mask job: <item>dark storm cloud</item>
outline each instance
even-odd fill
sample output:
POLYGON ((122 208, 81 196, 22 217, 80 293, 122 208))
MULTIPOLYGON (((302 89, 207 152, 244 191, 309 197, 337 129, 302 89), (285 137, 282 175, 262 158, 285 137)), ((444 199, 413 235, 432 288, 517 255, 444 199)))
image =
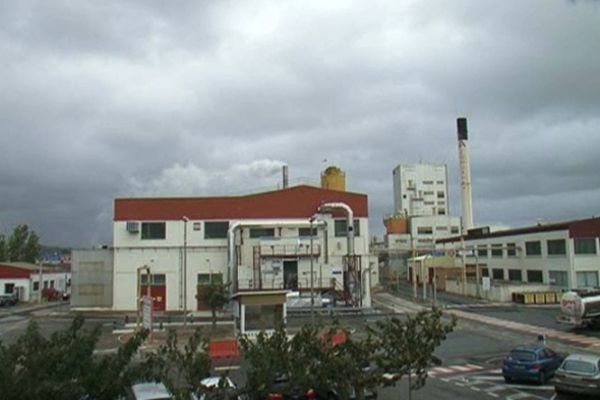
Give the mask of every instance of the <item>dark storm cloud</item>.
POLYGON ((272 187, 279 182, 281 164, 288 163, 292 182, 302 180, 317 182, 320 169, 335 163, 347 171, 348 189, 369 194, 372 232, 382 232, 381 217, 392 210, 392 169, 398 164, 418 161, 449 164, 452 213, 458 216, 459 204, 455 118, 464 114, 469 120, 476 221, 520 225, 544 219, 583 217, 597 213, 600 200, 598 169, 600 89, 599 2, 536 1, 518 2, 440 0, 385 2, 170 2, 152 1, 54 2, 34 1, 4 2, 0 7, 0 232, 5 232, 18 222, 30 222, 48 244, 86 245, 111 242, 112 201, 116 196, 145 195, 237 194, 272 187))

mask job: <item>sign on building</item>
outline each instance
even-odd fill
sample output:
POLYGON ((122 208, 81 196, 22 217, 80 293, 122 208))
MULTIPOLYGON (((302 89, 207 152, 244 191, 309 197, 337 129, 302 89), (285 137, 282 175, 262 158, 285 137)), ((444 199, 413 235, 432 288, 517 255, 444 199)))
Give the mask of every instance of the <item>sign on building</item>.
POLYGON ((482 280, 482 287, 483 291, 489 291, 491 288, 491 281, 490 277, 483 277, 482 280))

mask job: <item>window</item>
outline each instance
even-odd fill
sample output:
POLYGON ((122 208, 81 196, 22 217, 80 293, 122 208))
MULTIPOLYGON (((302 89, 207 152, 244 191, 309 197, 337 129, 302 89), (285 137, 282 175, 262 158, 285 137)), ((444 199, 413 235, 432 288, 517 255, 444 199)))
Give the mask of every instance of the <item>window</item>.
POLYGON ((489 269, 487 268, 482 268, 480 269, 481 273, 481 276, 484 277, 489 277, 489 269))
POLYGON ((54 288, 55 286, 55 282, 54 280, 50 280, 50 288, 54 288))
POLYGON ((596 249, 596 238, 574 238, 574 246, 575 254, 596 254, 597 250, 596 249))
POLYGON ((576 272, 577 282, 577 288, 593 288, 598 286, 598 273, 595 271, 586 271, 582 272, 576 272))
POLYGON ((506 248, 507 246, 507 255, 508 257, 512 257, 516 256, 516 244, 514 243, 507 243, 506 248))
POLYGON ((502 269, 492 269, 492 278, 496 280, 504 280, 504 270, 502 269))
MULTIPOLYGON (((347 227, 346 220, 344 219, 342 220, 335 220, 334 228, 335 236, 338 237, 346 237, 347 235, 347 227)), ((360 236, 360 225, 359 220, 355 219, 353 223, 353 229, 355 238, 356 237, 360 236)))
POLYGON ((445 197, 445 195, 443 191, 438 191, 437 194, 437 198, 440 199, 444 199, 445 197))
POLYGON ((229 227, 229 221, 205 221, 204 224, 204 239, 222 239, 227 238, 228 231, 229 227))
POLYGON ((273 228, 250 228, 249 235, 250 239, 251 238, 275 237, 275 229, 273 228))
POLYGON ((459 232, 459 227, 455 226, 452 226, 451 229, 451 233, 454 234, 458 234, 459 232))
POLYGON ((14 283, 7 283, 5 284, 4 293, 7 294, 12 294, 14 291, 14 287, 15 287, 14 283))
POLYGON ((492 244, 491 252, 491 256, 494 257, 502 257, 503 255, 502 244, 492 244))
POLYGON ((39 282, 34 282, 33 285, 33 291, 38 291, 39 289, 39 282))
POLYGON ((43 284, 43 288, 46 289, 48 288, 48 281, 44 281, 43 284))
POLYGON ((433 201, 424 201, 424 205, 433 205, 436 203, 433 201))
POLYGON ((425 191, 424 190, 423 195, 434 195, 434 191, 425 191))
POLYGON ((565 255, 566 253, 566 243, 564 239, 558 239, 556 240, 548 240, 547 243, 547 247, 548 255, 565 255))
POLYGON ((422 227, 417 227, 417 234, 432 234, 433 232, 433 228, 429 226, 430 227, 424 226, 422 227))
POLYGON ((141 239, 166 239, 166 222, 142 222, 141 227, 141 239))
POLYGON ((534 270, 527 270, 527 281, 530 282, 535 282, 542 283, 543 281, 543 275, 542 271, 534 270))
POLYGON ((439 209, 438 211, 438 215, 445 215, 445 209, 439 209))
POLYGON ((425 181, 421 182, 424 184, 422 185, 432 185, 434 182, 430 180, 425 181))
POLYGON ((197 275, 197 285, 208 285, 212 283, 223 283, 223 277, 222 273, 201 273, 197 275))
MULTIPOLYGON (((307 228, 299 228, 298 231, 298 235, 301 237, 310 237, 311 235, 311 228, 309 227, 307 228)), ((315 227, 313 227, 312 232, 312 236, 317 236, 317 228, 315 227)))
POLYGON ((541 242, 539 241, 528 241, 530 242, 525 242, 526 255, 529 256, 540 256, 541 254, 541 242))
POLYGON ((443 185, 444 183, 444 181, 442 180, 438 180, 437 183, 439 185, 443 185))
POLYGON ((568 287, 568 276, 566 271, 549 271, 549 281, 550 285, 566 288, 568 287))
MULTIPOLYGON (((165 274, 151 274, 151 286, 165 286, 166 284, 166 278, 165 274)), ((146 286, 148 278, 147 279, 147 274, 142 274, 140 277, 140 285, 142 286, 146 286)))
POLYGON ((477 253, 479 257, 487 257, 488 254, 487 245, 479 245, 477 249, 477 253))
POLYGON ((510 281, 522 281, 522 274, 521 270, 511 269, 509 269, 508 272, 508 276, 510 281))
POLYGON ((202 223, 200 222, 194 222, 193 225, 193 230, 196 231, 200 231, 201 229, 201 227, 202 223))
POLYGON ((448 229, 448 227, 444 226, 437 226, 436 229, 438 231, 447 231, 448 229))
POLYGON ((441 206, 444 206, 445 204, 445 202, 443 201, 438 201, 437 204, 441 206))

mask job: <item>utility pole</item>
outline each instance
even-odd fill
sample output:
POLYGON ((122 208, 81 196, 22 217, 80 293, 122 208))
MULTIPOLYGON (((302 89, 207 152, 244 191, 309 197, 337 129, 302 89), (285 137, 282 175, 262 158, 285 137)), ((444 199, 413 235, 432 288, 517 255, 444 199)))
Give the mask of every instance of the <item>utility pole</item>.
POLYGON ((182 219, 184 223, 184 231, 183 264, 183 323, 185 329, 187 326, 187 225, 189 218, 183 215, 182 219))
POLYGON ((415 241, 414 237, 411 237, 412 253, 412 267, 411 272, 412 272, 413 294, 414 299, 417 300, 418 295, 417 290, 416 268, 416 254, 415 241))
POLYGON ((314 324, 314 284, 313 277, 314 259, 313 246, 314 238, 313 225, 315 218, 313 215, 309 220, 310 224, 310 286, 311 308, 311 324, 315 325, 314 324))
POLYGON ((42 261, 39 261, 39 281, 38 285, 39 299, 39 304, 42 304, 43 300, 43 268, 42 261))

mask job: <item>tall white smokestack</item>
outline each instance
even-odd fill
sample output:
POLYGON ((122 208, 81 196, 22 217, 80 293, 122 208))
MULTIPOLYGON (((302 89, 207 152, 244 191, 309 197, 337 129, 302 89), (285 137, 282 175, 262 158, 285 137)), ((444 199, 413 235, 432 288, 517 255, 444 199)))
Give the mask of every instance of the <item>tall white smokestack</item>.
POLYGON ((468 138, 467 119, 462 117, 457 119, 458 142, 459 152, 459 157, 461 176, 461 184, 462 214, 462 231, 465 235, 469 229, 473 228, 472 190, 470 169, 469 154, 467 142, 468 138))
POLYGON ((289 184, 288 173, 288 166, 286 165, 285 164, 282 168, 282 183, 283 189, 287 189, 289 184))

